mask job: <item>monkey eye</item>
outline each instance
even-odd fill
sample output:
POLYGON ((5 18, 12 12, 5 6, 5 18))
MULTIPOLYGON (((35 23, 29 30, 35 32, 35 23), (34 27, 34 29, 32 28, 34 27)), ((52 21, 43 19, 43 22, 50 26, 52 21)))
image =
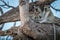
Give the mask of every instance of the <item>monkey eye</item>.
POLYGON ((38 17, 43 18, 41 16, 38 17))
POLYGON ((47 8, 44 9, 47 10, 47 8))

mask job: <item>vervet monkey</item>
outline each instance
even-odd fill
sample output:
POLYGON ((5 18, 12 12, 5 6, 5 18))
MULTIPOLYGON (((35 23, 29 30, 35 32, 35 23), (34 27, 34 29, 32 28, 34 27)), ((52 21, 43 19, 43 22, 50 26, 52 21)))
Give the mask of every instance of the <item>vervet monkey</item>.
POLYGON ((32 14, 31 17, 35 22, 37 21, 37 22, 39 22, 39 23, 51 23, 54 22, 54 18, 55 18, 50 9, 50 4, 53 2, 52 0, 42 0, 43 2, 41 2, 41 0, 37 0, 36 2, 34 2, 34 5, 35 5, 34 8, 32 8, 33 11, 32 10, 30 14, 32 14), (47 3, 44 4, 44 2, 47 2, 47 3), (48 2, 52 2, 48 4, 48 2), (47 1, 49 1, 47 2, 47 1), (41 2, 41 3, 40 2, 41 2))
POLYGON ((30 14, 31 20, 32 18, 35 22, 44 23, 53 23, 54 22, 54 18, 55 18, 51 11, 49 7, 51 7, 49 5, 45 5, 44 8, 43 12, 39 6, 35 6, 34 9, 35 7, 34 12, 30 12, 31 16, 30 14))

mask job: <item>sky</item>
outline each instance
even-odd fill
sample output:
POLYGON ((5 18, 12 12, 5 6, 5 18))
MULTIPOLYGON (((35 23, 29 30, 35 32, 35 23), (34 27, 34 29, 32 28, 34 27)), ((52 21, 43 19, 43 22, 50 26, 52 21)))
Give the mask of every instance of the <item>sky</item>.
MULTIPOLYGON (((19 0, 4 0, 10 5, 16 7, 19 5, 19 0)), ((14 22, 9 22, 11 23, 5 23, 5 24, 2 30, 4 31, 11 28, 13 26, 14 22)), ((54 8, 59 9, 60 9, 60 0, 58 0, 56 1, 51 4, 54 8)), ((50 8, 54 16, 58 17, 59 19, 60 17, 60 12, 58 11, 53 10, 55 9, 50 8)), ((7 9, 2 7, 2 8, 4 12, 4 13, 12 9, 10 8, 7 9)), ((21 23, 19 20, 17 23, 16 21, 16 26, 20 25, 21 23)), ((3 4, 0 0, 0 5, 2 5, 3 4)), ((35 1, 36 0, 34 0, 34 1, 35 1)), ((30 0, 30 2, 31 2, 31 1, 30 0)), ((1 14, 0 13, 0 15, 1 15, 1 14)))
MULTIPOLYGON (((55 2, 51 4, 54 8, 59 9, 60 9, 60 0, 59 0, 55 1, 55 2)), ((59 18, 60 18, 60 11, 57 11, 51 8, 52 12, 54 15, 55 16, 59 18)))
MULTIPOLYGON (((8 22, 10 23, 5 23, 4 27, 3 27, 2 31, 4 31, 8 29, 9 29, 14 26, 14 22, 8 22)), ((17 21, 15 26, 18 26, 22 23, 20 21, 17 21)))

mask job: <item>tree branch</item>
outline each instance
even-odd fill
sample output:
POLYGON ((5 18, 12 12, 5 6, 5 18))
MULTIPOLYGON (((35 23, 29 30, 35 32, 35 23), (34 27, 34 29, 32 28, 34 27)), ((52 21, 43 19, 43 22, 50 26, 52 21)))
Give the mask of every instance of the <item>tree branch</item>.
POLYGON ((60 9, 57 9, 52 6, 51 4, 50 7, 57 11, 60 11, 60 9))
POLYGON ((0 6, 1 15, 3 15, 3 11, 1 7, 0 6))
POLYGON ((4 22, 3 24, 1 24, 0 30, 2 30, 4 26, 4 22))
POLYGON ((0 1, 4 3, 4 5, 0 5, 0 6, 4 7, 2 6, 6 6, 10 8, 16 8, 12 6, 11 6, 4 1, 5 0, 0 0, 0 1))
POLYGON ((1 16, 0 17, 0 24, 8 22, 11 22, 20 21, 19 11, 19 7, 18 7, 14 9, 12 9, 9 11, 5 13, 1 16))

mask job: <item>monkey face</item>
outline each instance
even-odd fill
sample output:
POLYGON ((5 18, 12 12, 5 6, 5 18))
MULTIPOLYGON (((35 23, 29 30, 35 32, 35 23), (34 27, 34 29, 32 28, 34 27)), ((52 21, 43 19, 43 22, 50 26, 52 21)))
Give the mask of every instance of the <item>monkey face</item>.
POLYGON ((30 14, 30 18, 35 22, 46 23, 50 23, 54 22, 54 16, 51 11, 50 8, 50 6, 49 5, 45 5, 44 8, 43 12, 40 7, 37 6, 35 10, 34 8, 34 11, 31 11, 30 14))
POLYGON ((34 4, 32 6, 29 7, 30 9, 29 9, 30 11, 29 12, 30 12, 30 17, 34 22, 41 22, 42 23, 43 22, 43 23, 46 22, 46 23, 52 23, 54 21, 54 15, 52 13, 50 9, 50 5, 47 5, 48 4, 48 2, 51 2, 52 0, 40 0, 40 1, 34 2, 34 4), (39 4, 40 3, 40 1, 42 2, 42 4, 39 4), (45 4, 45 2, 47 2, 47 4, 45 4), (43 3, 44 2, 44 4, 43 3), (31 8, 31 7, 33 7, 31 8), (43 1, 43 2, 42 1, 43 1), (31 10, 30 10, 31 9, 31 10))

